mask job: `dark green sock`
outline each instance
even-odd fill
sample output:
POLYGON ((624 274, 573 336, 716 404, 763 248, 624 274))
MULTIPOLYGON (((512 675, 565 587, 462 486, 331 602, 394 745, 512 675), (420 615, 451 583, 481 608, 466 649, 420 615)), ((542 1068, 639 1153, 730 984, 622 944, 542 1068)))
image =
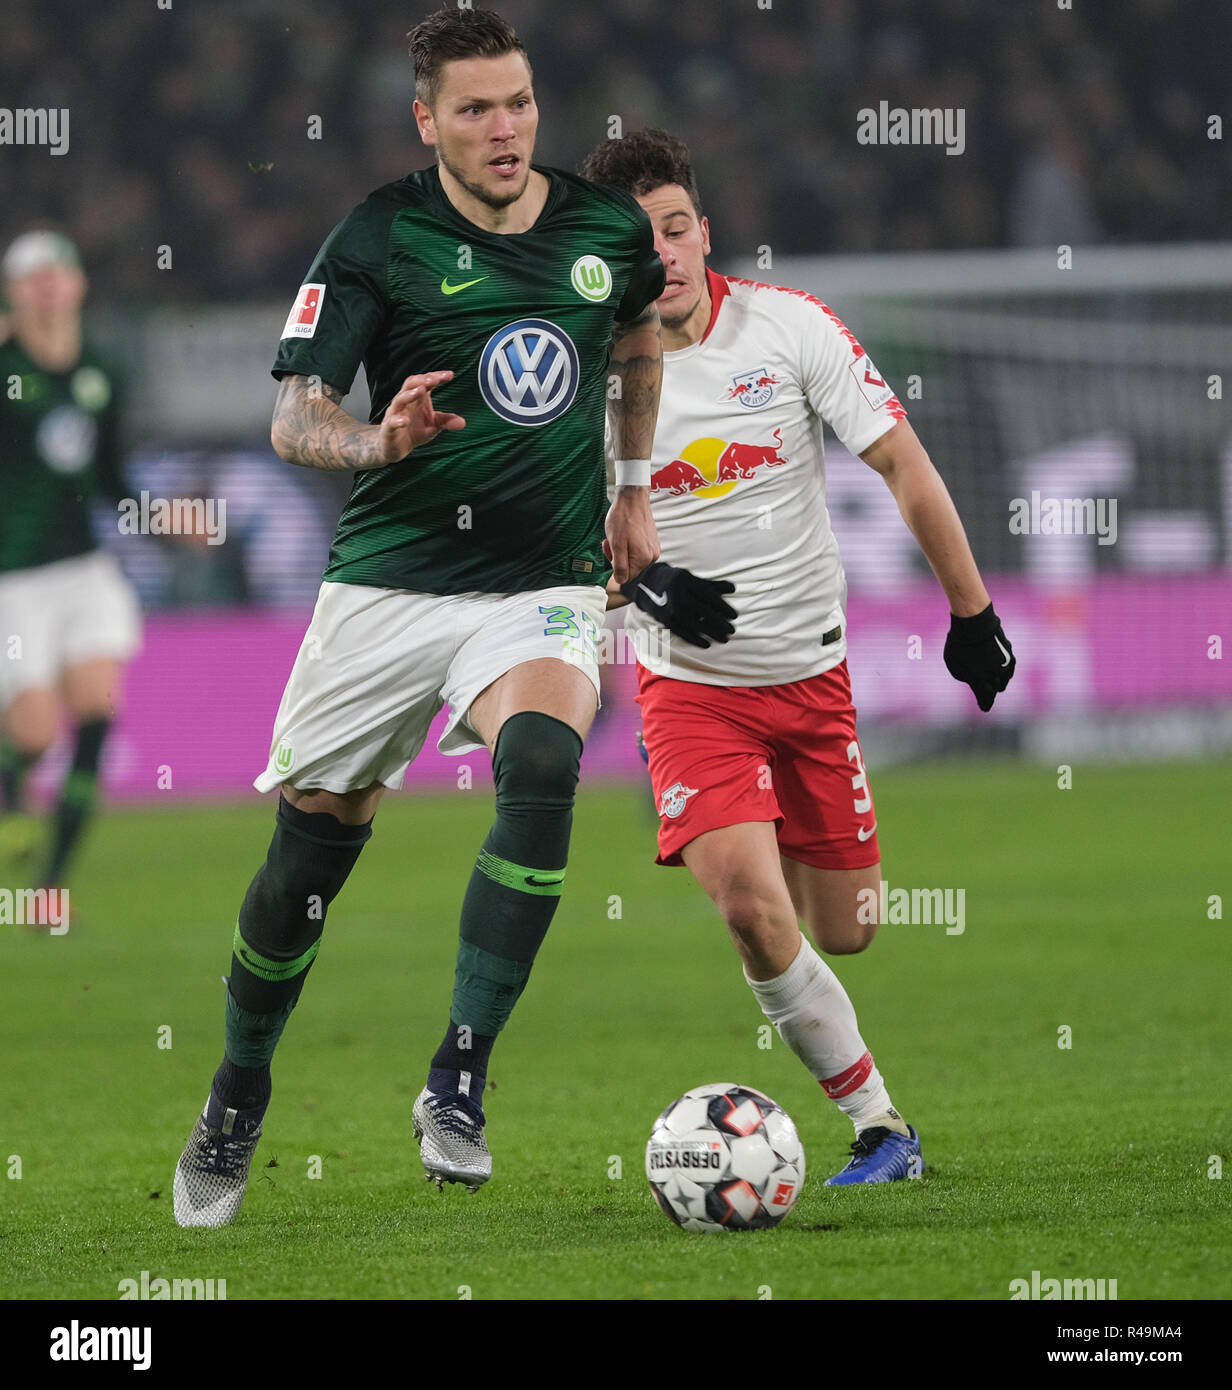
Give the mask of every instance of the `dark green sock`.
POLYGON ((110 724, 109 719, 99 718, 82 723, 78 728, 72 763, 61 789, 53 819, 51 850, 39 883, 47 886, 60 886, 69 862, 95 806, 98 776, 103 746, 110 724))
POLYGON ((27 777, 41 757, 41 753, 31 753, 4 739, 0 744, 0 797, 2 801, 0 812, 21 812, 25 810, 25 785, 27 777))
POLYGON ((502 727, 493 756, 497 816, 481 850, 469 882, 461 913, 460 938, 449 1030, 432 1063, 429 1085, 432 1090, 458 1090, 458 1073, 468 1072, 469 1093, 476 1101, 482 1092, 487 1054, 526 985, 536 955, 558 905, 563 886, 582 740, 568 724, 540 712, 522 712, 511 717, 502 727), (471 1040, 483 1039, 482 1047, 469 1051, 471 1040))
POLYGON ((231 970, 226 1001, 226 1058, 240 1068, 266 1067, 301 992, 320 945, 327 908, 340 890, 371 832, 371 822, 360 826, 344 825, 329 813, 305 813, 280 798, 275 831, 265 862, 249 887, 233 933, 231 970))

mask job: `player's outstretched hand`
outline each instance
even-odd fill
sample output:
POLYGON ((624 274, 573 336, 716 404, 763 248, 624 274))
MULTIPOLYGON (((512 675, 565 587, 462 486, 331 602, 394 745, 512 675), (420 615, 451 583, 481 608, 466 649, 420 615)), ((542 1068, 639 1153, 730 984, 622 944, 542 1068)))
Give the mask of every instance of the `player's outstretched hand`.
POLYGON ((729 581, 702 578, 685 569, 658 560, 620 588, 626 597, 683 640, 700 647, 709 647, 712 641, 726 643, 735 630, 733 621, 737 614, 723 596, 735 592, 735 586, 729 581))
POLYGON ((1005 689, 1014 673, 1017 660, 991 603, 981 612, 965 619, 951 614, 951 624, 944 648, 944 661, 953 678, 971 685, 981 711, 989 712, 997 694, 1005 689))
POLYGON ((454 376, 453 371, 437 371, 408 376, 387 408, 381 421, 378 445, 380 454, 386 463, 392 463, 405 458, 415 448, 427 443, 443 429, 454 430, 463 428, 466 422, 460 415, 435 410, 431 397, 432 390, 454 376))

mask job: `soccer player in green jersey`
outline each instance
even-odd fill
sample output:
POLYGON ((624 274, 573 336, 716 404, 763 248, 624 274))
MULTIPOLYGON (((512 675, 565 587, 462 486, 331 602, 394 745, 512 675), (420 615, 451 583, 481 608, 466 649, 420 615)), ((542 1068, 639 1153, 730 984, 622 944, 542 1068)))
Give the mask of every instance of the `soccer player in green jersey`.
POLYGON ((58 233, 39 229, 20 235, 6 250, 0 268, 9 309, 7 336, 0 347, 0 838, 6 868, 34 881, 40 926, 65 927, 63 890, 68 866, 93 808, 102 751, 116 709, 122 666, 140 646, 139 603, 112 556, 96 546, 89 510, 95 497, 121 498, 126 491, 121 464, 119 382, 115 369, 83 339, 81 307, 88 286, 74 245, 58 233), (48 845, 36 860, 37 830, 26 801, 26 779, 53 741, 65 714, 76 728, 71 763, 57 797, 48 845))
POLYGON ((262 791, 282 787, 273 842, 238 914, 226 1001, 225 1056, 174 1176, 174 1212, 180 1225, 219 1226, 236 1216, 271 1092, 270 1059, 319 947, 326 911, 359 856, 384 788, 399 787, 440 708, 452 708, 441 751, 491 750, 497 813, 465 891, 451 1016, 411 1115, 427 1177, 479 1187, 491 1174, 481 1103, 489 1054, 523 988, 562 891, 580 751, 597 707, 596 632, 604 614, 608 575, 624 583, 659 555, 649 504, 649 465, 662 368, 657 300, 665 280, 649 220, 629 195, 532 162, 538 118, 528 57, 508 23, 491 11, 445 8, 411 32, 418 128, 437 164, 377 190, 333 230, 311 267, 288 318, 273 372, 280 381, 272 442, 289 463, 354 473, 312 620, 277 714, 262 791), (369 424, 360 424, 339 407, 362 360, 373 400, 369 424), (617 493, 607 510, 603 424, 610 395, 617 443, 617 493))

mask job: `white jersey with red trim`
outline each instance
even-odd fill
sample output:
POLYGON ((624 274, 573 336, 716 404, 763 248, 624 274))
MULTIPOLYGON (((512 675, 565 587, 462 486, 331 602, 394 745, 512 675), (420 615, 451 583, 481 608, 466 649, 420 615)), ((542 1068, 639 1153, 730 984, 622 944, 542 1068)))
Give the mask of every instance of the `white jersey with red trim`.
POLYGON ((652 508, 665 560, 707 578, 729 578, 737 587, 729 601, 738 613, 731 641, 704 649, 675 638, 662 642, 663 631, 646 612, 630 605, 626 622, 649 669, 683 680, 727 686, 786 684, 822 673, 841 663, 846 653, 846 582, 825 502, 824 419, 853 456, 866 449, 907 414, 852 333, 822 301, 802 292, 706 271, 713 306, 710 324, 697 344, 664 354, 663 384, 652 458, 652 508))

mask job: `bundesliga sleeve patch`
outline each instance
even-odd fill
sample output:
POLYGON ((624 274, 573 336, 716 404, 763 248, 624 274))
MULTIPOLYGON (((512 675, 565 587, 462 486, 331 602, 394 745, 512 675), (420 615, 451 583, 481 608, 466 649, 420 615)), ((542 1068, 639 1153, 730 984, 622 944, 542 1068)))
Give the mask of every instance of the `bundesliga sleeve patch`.
POLYGON ((282 341, 288 338, 313 338, 318 322, 326 288, 324 284, 307 283, 302 285, 296 300, 289 314, 281 336, 282 341))
POLYGON ((871 408, 878 409, 894 396, 893 390, 879 373, 869 357, 865 354, 851 362, 849 369, 853 375, 864 397, 871 408))

